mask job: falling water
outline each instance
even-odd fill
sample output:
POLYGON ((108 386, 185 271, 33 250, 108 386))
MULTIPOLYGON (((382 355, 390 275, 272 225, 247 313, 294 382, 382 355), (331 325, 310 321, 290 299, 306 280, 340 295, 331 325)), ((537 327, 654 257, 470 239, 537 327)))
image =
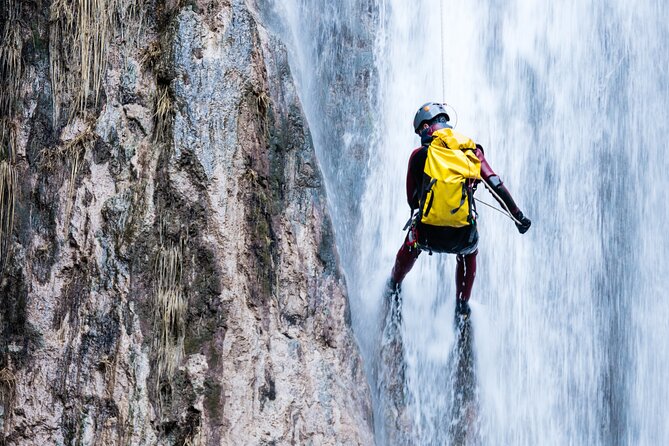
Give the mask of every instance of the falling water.
MULTIPOLYGON (((668 183, 663 156, 669 132, 669 55, 663 44, 669 41, 669 5, 663 0, 621 1, 457 1, 437 0, 346 2, 290 0, 273 7, 283 39, 290 41, 292 63, 324 172, 351 299, 354 328, 367 361, 370 386, 379 390, 384 364, 378 362, 382 289, 404 235, 401 229, 409 214, 404 195, 406 165, 411 149, 420 144, 410 128, 414 112, 424 101, 444 99, 457 110, 457 129, 483 145, 489 161, 534 224, 527 234, 519 235, 510 220, 479 205, 481 235, 478 273, 473 294, 473 329, 477 412, 468 424, 476 443, 524 445, 652 445, 669 443, 669 424, 666 418, 669 396, 669 302, 662 293, 669 285, 666 254, 669 237, 662 229, 669 216, 664 198, 668 183), (442 43, 446 96, 442 98, 442 43)), ((423 254, 403 285, 402 323, 410 444, 454 444, 451 426, 457 417, 456 340, 453 324, 455 262, 453 256, 423 254)), ((377 443, 392 444, 395 436, 385 418, 383 389, 374 395, 377 443)), ((477 197, 492 202, 485 189, 477 197)))

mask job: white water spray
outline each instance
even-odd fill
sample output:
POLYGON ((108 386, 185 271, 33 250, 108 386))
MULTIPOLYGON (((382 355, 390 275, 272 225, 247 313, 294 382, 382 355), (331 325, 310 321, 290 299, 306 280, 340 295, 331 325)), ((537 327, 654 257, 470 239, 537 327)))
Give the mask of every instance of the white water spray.
MULTIPOLYGON (((404 236, 401 229, 409 214, 404 195, 406 166, 411 149, 419 144, 410 125, 415 111, 424 101, 441 99, 441 19, 444 23, 446 100, 459 111, 458 130, 485 146, 487 158, 534 226, 521 237, 510 220, 479 206, 481 235, 478 273, 473 294, 476 370, 480 407, 476 427, 480 444, 547 445, 655 445, 669 442, 669 425, 666 421, 669 367, 669 303, 664 294, 669 285, 666 254, 669 238, 663 227, 669 216, 664 197, 668 183, 664 150, 669 133, 669 56, 663 46, 669 39, 669 7, 663 0, 625 1, 444 1, 443 18, 435 1, 379 0, 368 5, 377 24, 373 41, 375 67, 368 85, 377 97, 371 109, 375 132, 350 120, 347 131, 367 146, 369 166, 363 175, 342 176, 342 171, 359 168, 354 159, 332 166, 321 157, 335 214, 340 193, 352 186, 363 193, 360 209, 334 221, 349 286, 355 330, 369 366, 370 384, 375 387, 374 359, 380 335, 377 322, 383 286, 404 236), (342 182, 341 178, 354 178, 362 184, 342 182)), ((403 287, 403 330, 413 444, 449 444, 449 355, 454 346, 453 320, 455 262, 453 256, 422 254, 403 287)), ((315 33, 321 37, 320 60, 338 47, 342 22, 355 27, 355 17, 339 17, 339 26, 322 19, 319 30, 300 30, 301 18, 294 21, 295 47, 311 47, 315 33)), ((318 136, 319 111, 329 100, 301 88, 320 154, 339 149, 318 136)), ((324 72, 342 70, 338 66, 320 67, 304 63, 292 66, 312 89, 322 81, 324 72)), ((380 418, 383 401, 376 400, 377 443, 384 444, 390 436, 380 418)), ((347 113, 355 113, 361 98, 351 96, 347 113)), ((350 53, 352 68, 370 61, 350 53)), ((360 13, 359 9, 341 5, 340 14, 360 13)), ((305 3, 292 5, 297 18, 307 7, 305 3)), ((483 189, 480 197, 492 201, 483 189)))

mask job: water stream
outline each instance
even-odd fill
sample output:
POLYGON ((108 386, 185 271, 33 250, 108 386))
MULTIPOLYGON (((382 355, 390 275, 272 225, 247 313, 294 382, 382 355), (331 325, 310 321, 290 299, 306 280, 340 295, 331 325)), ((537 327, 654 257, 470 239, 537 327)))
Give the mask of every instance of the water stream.
MULTIPOLYGON (((354 328, 366 361, 371 388, 376 389, 383 365, 378 362, 382 290, 403 237, 402 227, 408 216, 404 187, 408 155, 419 143, 410 126, 415 111, 424 101, 444 99, 457 110, 457 129, 483 145, 489 161, 534 224, 522 237, 509 219, 479 206, 481 236, 478 273, 473 294, 473 348, 475 365, 477 413, 469 423, 475 445, 652 445, 669 443, 669 423, 666 415, 669 398, 669 303, 663 292, 669 286, 667 254, 669 237, 662 227, 669 221, 665 152, 669 130, 669 56, 663 44, 669 41, 669 4, 662 0, 622 1, 443 1, 443 16, 437 0, 344 2, 268 1, 280 33, 290 46, 292 64, 326 180, 338 244, 349 288, 354 328), (442 20, 444 32, 445 99, 442 95, 442 20)), ((437 445, 457 443, 450 428, 457 406, 453 354, 457 344, 453 326, 455 260, 452 256, 423 254, 403 285, 402 334, 405 351, 407 404, 410 444, 437 445)), ((384 415, 384 393, 375 391, 375 416, 377 444, 395 444, 384 415)), ((486 190, 478 190, 479 198, 492 202, 486 190)))

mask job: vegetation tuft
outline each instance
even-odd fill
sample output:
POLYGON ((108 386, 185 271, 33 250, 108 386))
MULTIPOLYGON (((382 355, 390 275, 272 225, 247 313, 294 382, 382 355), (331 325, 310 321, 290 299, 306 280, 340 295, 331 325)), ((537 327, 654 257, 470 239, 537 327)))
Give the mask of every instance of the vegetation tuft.
POLYGON ((173 101, 170 94, 168 85, 160 85, 159 83, 156 93, 154 121, 154 142, 162 141, 170 127, 173 119, 174 114, 173 101))
POLYGON ((154 267, 154 293, 153 312, 155 336, 154 341, 154 350, 157 360, 157 382, 159 390, 161 380, 171 381, 184 355, 185 322, 187 307, 187 302, 183 292, 182 280, 183 272, 183 249, 186 242, 182 237, 177 244, 164 240, 161 231, 160 244, 154 267))
POLYGON ((19 22, 12 12, 14 9, 10 0, 10 9, 9 13, 10 17, 5 23, 0 42, 0 88, 0 116, 6 117, 11 115, 15 106, 16 101, 19 96, 20 85, 19 84, 23 70, 23 65, 21 56, 23 44, 19 22))
POLYGON ((107 63, 107 55, 110 37, 116 27, 120 27, 123 34, 122 20, 127 20, 128 16, 137 13, 134 0, 53 0, 50 10, 50 36, 49 43, 50 65, 50 75, 52 84, 53 116, 54 127, 57 127, 62 117, 67 114, 69 123, 77 116, 85 117, 87 106, 91 104, 98 106, 102 83, 107 63))
POLYGON ((9 424, 8 419, 13 412, 13 406, 15 399, 16 388, 17 382, 16 377, 12 371, 9 368, 5 367, 0 370, 0 401, 4 407, 5 427, 9 424))
POLYGON ((14 214, 18 188, 17 183, 18 178, 15 160, 17 137, 17 128, 14 119, 17 104, 20 97, 20 83, 23 72, 23 61, 21 56, 23 48, 23 40, 19 18, 20 14, 20 3, 15 0, 6 0, 3 4, 4 10, 0 12, 0 21, 4 22, 0 33, 0 274, 4 269, 9 253, 10 238, 13 230, 14 214))
MULTIPOLYGON (((0 160, 0 247, 3 254, 7 252, 7 246, 10 235, 13 229, 14 212, 17 186, 17 174, 15 166, 7 160, 0 160)), ((2 255, 3 263, 4 264, 5 255, 2 255)))
POLYGON ((156 40, 150 42, 146 49, 142 53, 140 60, 141 67, 148 68, 153 66, 157 63, 161 56, 162 52, 160 43, 156 40))
POLYGON ((93 123, 91 120, 85 129, 73 138, 67 141, 60 147, 55 150, 45 150, 42 154, 40 163, 42 167, 48 170, 53 170, 56 165, 60 163, 69 164, 69 177, 65 221, 70 221, 75 194, 76 179, 79 169, 86 152, 91 150, 95 142, 96 136, 93 129, 93 123))

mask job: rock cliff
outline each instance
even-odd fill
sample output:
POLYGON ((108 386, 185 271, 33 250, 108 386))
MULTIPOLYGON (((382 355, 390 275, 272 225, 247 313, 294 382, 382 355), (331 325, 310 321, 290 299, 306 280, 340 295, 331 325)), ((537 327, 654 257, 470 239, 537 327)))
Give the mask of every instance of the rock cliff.
POLYGON ((0 425, 5 444, 241 445, 254 444, 372 444, 371 404, 360 356, 350 329, 346 289, 339 267, 321 176, 309 133, 282 44, 265 30, 250 0, 207 0, 151 2, 140 0, 55 0, 51 2, 3 0, 0 16, 3 38, 0 42, 0 257, 0 328, 0 425))

